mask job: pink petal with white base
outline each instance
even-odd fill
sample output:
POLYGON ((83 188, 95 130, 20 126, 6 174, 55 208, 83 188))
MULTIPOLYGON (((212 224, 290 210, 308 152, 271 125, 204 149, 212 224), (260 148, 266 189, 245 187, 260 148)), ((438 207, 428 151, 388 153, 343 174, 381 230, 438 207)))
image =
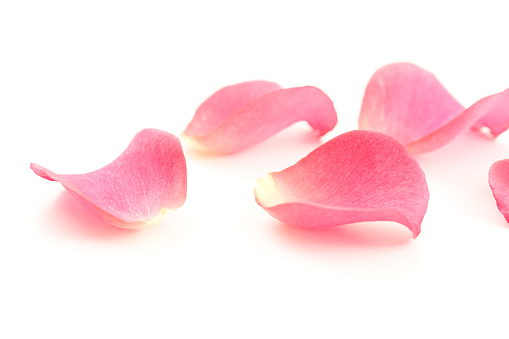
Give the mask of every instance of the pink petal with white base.
POLYGON ((294 165, 280 172, 270 173, 264 178, 258 180, 255 194, 256 202, 271 215, 282 222, 298 226, 312 228, 320 228, 365 221, 395 221, 409 228, 415 238, 420 232, 422 220, 427 210, 429 194, 424 174, 417 162, 409 155, 404 146, 395 139, 385 134, 372 131, 353 131, 338 136, 319 147, 294 165))
POLYGON ((52 181, 59 181, 78 201, 104 221, 120 228, 132 229, 144 227, 161 221, 165 214, 176 209, 185 203, 187 188, 187 176, 186 163, 180 142, 177 137, 169 133, 154 129, 144 129, 135 136, 125 151, 110 164, 98 170, 86 174, 64 175, 54 173, 36 164, 31 164, 31 168, 37 175, 52 181))
POLYGON ((359 128, 384 132, 396 138, 405 145, 410 153, 423 153, 440 148, 468 129, 481 130, 486 126, 494 137, 509 128, 509 90, 481 99, 469 108, 465 109, 457 102, 441 84, 434 75, 414 65, 406 63, 397 63, 383 67, 372 76, 366 88, 359 119, 359 128))
POLYGON ((498 209, 504 216, 508 223, 509 221, 509 160, 502 160, 494 163, 491 167, 489 171, 489 184, 492 190, 498 209))
POLYGON ((320 90, 312 86, 284 89, 273 83, 261 81, 254 81, 226 87, 215 93, 199 107, 193 119, 183 133, 183 139, 193 146, 204 151, 223 154, 235 152, 254 145, 270 137, 285 128, 299 121, 307 121, 316 132, 320 136, 333 129, 337 122, 337 114, 329 97, 320 90))

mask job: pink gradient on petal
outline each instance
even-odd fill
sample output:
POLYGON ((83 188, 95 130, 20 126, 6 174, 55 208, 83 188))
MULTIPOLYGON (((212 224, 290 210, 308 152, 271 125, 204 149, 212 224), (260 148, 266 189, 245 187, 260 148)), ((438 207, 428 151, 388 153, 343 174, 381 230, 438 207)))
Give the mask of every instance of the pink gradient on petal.
POLYGON ((421 224, 427 209, 429 194, 424 174, 418 164, 408 153, 402 144, 395 139, 385 134, 372 131, 353 131, 338 136, 319 147, 294 165, 280 172, 270 173, 264 178, 259 180, 255 192, 255 197, 258 204, 274 217, 283 222, 303 227, 320 228, 362 221, 395 221, 408 227, 415 238, 420 232, 421 224))
POLYGON ((116 159, 108 165, 96 171, 84 174, 61 175, 48 170, 36 164, 31 164, 31 169, 38 175, 46 179, 59 182, 70 192, 73 197, 101 219, 117 227, 131 229, 144 227, 161 221, 165 214, 176 209, 185 203, 187 188, 187 172, 185 159, 179 139, 170 133, 154 129, 144 129, 135 136, 125 151, 116 159))
POLYGON ((434 75, 414 65, 406 63, 389 64, 374 73, 367 86, 362 105, 359 120, 359 128, 384 132, 396 138, 404 144, 410 153, 424 153, 440 148, 470 128, 479 131, 484 127, 488 127, 492 135, 496 136, 509 127, 509 92, 507 91, 484 98, 480 100, 466 110, 460 105, 439 82, 434 75))
POLYGON ((497 206, 499 210, 504 216, 507 222, 509 222, 509 160, 505 160, 497 161, 491 167, 489 171, 489 184, 492 190, 497 206))
POLYGON ((324 92, 312 86, 286 89, 282 89, 277 85, 267 82, 249 82, 227 87, 217 92, 200 106, 193 119, 184 132, 182 137, 192 145, 204 151, 223 154, 235 152, 252 146, 270 137, 285 128, 299 121, 307 121, 316 132, 320 136, 333 129, 337 122, 337 116, 332 102, 324 92))
POLYGON ((509 89, 504 90, 506 91, 483 98, 473 105, 470 109, 474 108, 484 113, 482 117, 472 126, 472 130, 479 131, 486 127, 489 129, 490 133, 494 138, 509 128, 509 89))
POLYGON ((192 120, 187 127, 184 133, 187 135, 202 135, 207 134, 219 126, 224 120, 251 101, 266 94, 282 89, 278 84, 265 81, 253 81, 225 87, 216 92, 201 104, 198 108, 192 120))

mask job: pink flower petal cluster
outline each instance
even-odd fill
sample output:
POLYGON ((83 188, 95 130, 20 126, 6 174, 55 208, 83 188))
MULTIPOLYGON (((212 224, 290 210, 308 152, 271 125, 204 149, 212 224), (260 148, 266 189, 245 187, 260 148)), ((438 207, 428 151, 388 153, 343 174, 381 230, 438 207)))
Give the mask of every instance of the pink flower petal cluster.
MULTIPOLYGON (((409 153, 429 152, 443 146, 469 128, 476 131, 487 129, 494 138, 509 127, 509 90, 481 99, 466 109, 454 99, 432 74, 412 64, 398 63, 383 67, 372 76, 366 88, 359 119, 359 129, 340 135, 323 144, 294 165, 279 172, 271 173, 259 180, 255 192, 256 202, 272 216, 285 223, 307 228, 320 228, 364 221, 394 221, 407 227, 417 238, 428 205, 429 193, 424 173, 417 162, 409 153)), ((153 129, 145 129, 138 133, 125 151, 109 165, 91 173, 75 175, 56 174, 36 164, 30 165, 36 174, 48 180, 58 181, 81 203, 106 222, 121 228, 139 228, 160 221, 165 214, 183 205, 186 198, 187 182, 186 161, 178 138, 169 133, 153 129)), ((252 81, 220 89, 200 105, 181 138, 202 151, 220 154, 236 152, 253 146, 298 121, 307 121, 319 136, 331 131, 337 123, 337 115, 331 100, 324 92, 312 86, 283 89, 275 83, 263 81, 252 81)), ((509 159, 493 164, 489 174, 489 182, 500 210, 509 222, 509 159)))
POLYGON ((407 63, 394 63, 381 68, 372 76, 367 86, 362 104, 359 120, 359 128, 373 130, 388 134, 396 138, 406 146, 410 153, 424 153, 440 148, 470 128, 474 130, 488 129, 493 137, 497 136, 509 127, 509 90, 483 98, 466 109, 458 103, 432 74, 415 65, 407 63))
MULTIPOLYGON (((440 83, 433 74, 415 65, 407 63, 394 63, 381 68, 371 78, 366 89, 359 119, 359 128, 379 131, 390 135, 402 142, 410 153, 424 153, 440 148, 468 129, 484 133, 494 138, 509 128, 509 88, 504 91, 481 99, 466 109, 456 101, 440 83)), ((489 183, 491 187, 499 209, 509 222, 509 164, 507 160, 494 163, 489 172, 489 183)))

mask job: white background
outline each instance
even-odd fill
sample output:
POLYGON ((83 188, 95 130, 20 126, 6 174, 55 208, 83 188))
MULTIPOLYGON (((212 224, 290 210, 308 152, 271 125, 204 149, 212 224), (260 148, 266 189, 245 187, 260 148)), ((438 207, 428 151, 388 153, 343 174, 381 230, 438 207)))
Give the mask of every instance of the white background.
POLYGON ((375 70, 388 63, 407 60, 431 71, 464 106, 509 87, 508 9, 502 2, 484 1, 474 6, 462 1, 255 1, 3 1, 0 5, 1 218, 0 257, 0 338, 354 338, 507 337, 509 308, 509 227, 496 205, 486 179, 492 162, 509 157, 509 133, 493 141, 469 132, 437 151, 416 157, 426 174, 431 197, 420 236, 414 241, 406 227, 390 222, 359 223, 313 232, 291 228, 272 218, 255 203, 253 192, 257 178, 291 165, 327 139, 356 128, 364 88, 375 70), (138 231, 119 230, 97 221, 58 184, 35 176, 28 167, 33 161, 58 173, 85 173, 104 166, 120 154, 138 131, 149 126, 180 135, 202 101, 223 86, 256 79, 274 81, 285 87, 313 85, 322 89, 334 102, 340 123, 323 140, 316 140, 305 123, 299 123, 255 147, 223 158, 203 155, 184 145, 188 166, 188 198, 184 206, 153 227, 138 231))

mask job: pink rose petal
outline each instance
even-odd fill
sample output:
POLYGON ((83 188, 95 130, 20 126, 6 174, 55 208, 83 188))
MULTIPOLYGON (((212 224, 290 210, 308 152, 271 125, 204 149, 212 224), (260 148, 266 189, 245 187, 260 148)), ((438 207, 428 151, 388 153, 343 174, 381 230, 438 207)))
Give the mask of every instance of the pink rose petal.
POLYGON ((135 136, 127 148, 121 155, 108 165, 98 170, 86 174, 64 175, 54 173, 36 164, 31 164, 31 168, 37 175, 52 181, 58 181, 81 203, 100 218, 116 227, 130 229, 140 228, 161 221, 165 214, 176 209, 184 204, 186 198, 187 184, 187 174, 185 158, 178 138, 169 133, 154 129, 144 129, 135 136))
POLYGON ((441 147, 451 141, 467 129, 480 130, 486 126, 494 137, 509 128, 509 90, 481 99, 469 108, 465 110, 448 92, 440 83, 434 75, 414 65, 406 63, 396 63, 383 67, 372 76, 366 88, 359 119, 359 128, 380 131, 388 134, 396 138, 406 146, 410 153, 422 153, 434 150, 441 147))
POLYGON ((505 160, 497 161, 491 167, 489 171, 489 184, 491 188, 499 210, 504 216, 508 223, 509 221, 509 160, 505 160))
POLYGON ((268 138, 283 129, 299 121, 307 121, 318 135, 322 135, 333 129, 337 121, 337 116, 331 100, 320 90, 312 86, 298 88, 282 89, 277 84, 261 81, 254 81, 226 87, 216 92, 199 107, 193 119, 183 133, 183 139, 195 147, 202 150, 215 153, 231 153, 254 145, 268 138))
POLYGON ((429 194, 424 174, 417 162, 409 155, 404 146, 395 139, 385 134, 372 131, 352 131, 334 138, 316 149, 294 165, 280 172, 270 173, 264 178, 258 180, 255 194, 256 202, 271 215, 282 222, 304 227, 315 228, 327 227, 355 222, 385 220, 398 222, 409 228, 415 238, 420 233, 421 223, 427 209, 429 194))

